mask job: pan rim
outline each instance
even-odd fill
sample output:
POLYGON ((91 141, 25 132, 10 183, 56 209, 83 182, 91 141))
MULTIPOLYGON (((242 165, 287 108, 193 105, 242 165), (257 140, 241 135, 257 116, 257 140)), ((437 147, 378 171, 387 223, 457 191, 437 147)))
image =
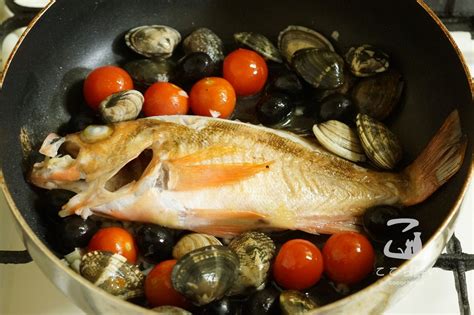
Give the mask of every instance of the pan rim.
MULTIPOLYGON (((149 314, 158 314, 151 310, 118 298, 108 293, 94 285, 65 265, 61 261, 37 236, 28 224, 14 202, 3 176, 2 166, 0 169, 0 187, 4 194, 7 204, 17 223, 28 237, 52 263, 78 283, 84 286, 105 299, 111 299, 126 311, 149 314)), ((311 313, 318 313, 328 311, 342 306, 351 300, 366 295, 372 291, 386 286, 388 282, 396 278, 413 264, 414 259, 426 252, 426 248, 440 238, 454 222, 461 209, 461 205, 469 185, 473 178, 474 166, 473 156, 471 154, 471 162, 467 174, 460 192, 455 202, 451 207, 447 216, 442 222, 440 226, 427 241, 422 251, 421 251, 411 259, 404 262, 392 273, 376 281, 364 288, 356 292, 327 305, 321 307, 311 313)), ((421 0, 417 0, 417 4, 429 15, 442 31, 454 49, 463 67, 467 82, 471 91, 471 97, 474 93, 473 84, 467 64, 459 48, 450 35, 448 30, 427 4, 421 0)), ((8 71, 10 65, 19 47, 28 33, 46 12, 49 9, 56 3, 56 0, 49 0, 49 4, 41 10, 29 24, 15 46, 7 61, 3 72, 0 77, 0 90, 3 86, 3 83, 8 71)), ((68 296, 72 301, 74 300, 68 296)))

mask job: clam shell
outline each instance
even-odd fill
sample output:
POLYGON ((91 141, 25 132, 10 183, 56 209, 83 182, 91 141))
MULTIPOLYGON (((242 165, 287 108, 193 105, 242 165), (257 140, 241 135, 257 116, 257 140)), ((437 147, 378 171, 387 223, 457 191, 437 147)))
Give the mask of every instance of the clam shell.
POLYGON ((378 167, 389 170, 393 169, 402 157, 402 149, 401 144, 397 136, 392 132, 383 124, 365 114, 358 114, 356 118, 357 131, 363 148, 368 158, 378 167))
POLYGON ((309 28, 302 26, 290 25, 279 33, 278 40, 278 47, 282 55, 287 61, 287 62, 291 64, 294 53, 299 50, 307 48, 318 48, 318 49, 334 51, 334 48, 330 41, 321 34, 309 28))
POLYGON ((144 295, 144 283, 145 277, 143 273, 139 270, 138 266, 129 264, 124 256, 103 251, 93 251, 83 255, 80 267, 80 272, 82 276, 104 290, 122 299, 128 299, 144 295))
POLYGON ((252 32, 240 32, 233 35, 235 41, 239 44, 246 46, 262 55, 265 59, 274 61, 282 64, 282 57, 279 50, 274 46, 268 38, 261 34, 252 32))
POLYGON ((149 86, 156 82, 168 82, 170 81, 174 71, 175 65, 170 59, 160 58, 155 58, 153 59, 142 59, 131 61, 124 65, 124 69, 129 73, 135 83, 139 85, 145 86, 149 86))
POLYGON ((364 151, 357 135, 349 126, 341 122, 334 120, 330 120, 313 126, 313 131, 317 139, 324 148, 340 157, 347 159, 354 162, 360 162, 365 161, 366 157, 364 151))
POLYGON ((107 123, 112 123, 136 119, 142 108, 144 101, 144 97, 140 91, 134 90, 128 90, 115 93, 111 95, 101 102, 99 106, 99 110, 103 121, 107 123))
POLYGON ((347 63, 350 67, 351 72, 356 76, 361 77, 366 77, 374 75, 378 73, 385 72, 389 67, 389 56, 382 51, 370 45, 363 45, 356 47, 351 47, 345 55, 345 59, 347 63))
POLYGON ((146 57, 170 57, 174 50, 181 40, 181 36, 178 31, 171 27, 163 25, 144 25, 132 29, 125 34, 125 42, 127 46, 136 52, 146 57))
POLYGON ((204 234, 198 233, 192 233, 184 236, 176 243, 173 249, 172 254, 175 259, 179 259, 188 253, 195 250, 206 246, 215 245, 222 245, 222 243, 215 237, 211 235, 204 234))
POLYGON ((266 280, 267 280, 270 267, 270 263, 275 254, 275 244, 266 234, 259 232, 248 232, 240 235, 233 239, 229 245, 228 248, 234 251, 239 258, 240 262, 239 274, 237 279, 227 295, 235 295, 256 290, 264 289, 266 280))
POLYGON ((354 86, 352 93, 352 97, 360 112, 379 120, 384 120, 391 113, 398 103, 402 92, 404 83, 401 74, 391 69, 390 71, 362 80, 354 86))
POLYGON ((308 48, 297 51, 292 58, 292 64, 297 74, 301 76, 304 80, 316 88, 327 89, 334 89, 344 84, 344 62, 342 58, 334 52, 326 50, 322 50, 315 48, 308 48))
POLYGON ((224 58, 224 52, 222 40, 211 30, 206 28, 199 28, 193 32, 183 40, 183 47, 186 54, 194 52, 203 52, 209 55, 214 63, 221 62, 224 58))
POLYGON ((229 249, 223 246, 207 246, 193 251, 187 254, 177 261, 171 276, 173 287, 196 305, 204 305, 223 297, 233 284, 237 277, 239 265, 239 259, 235 253, 229 249))
POLYGON ((291 290, 281 292, 279 297, 280 303, 280 309, 284 315, 295 315, 304 314, 319 307, 314 301, 302 293, 297 291, 291 290))

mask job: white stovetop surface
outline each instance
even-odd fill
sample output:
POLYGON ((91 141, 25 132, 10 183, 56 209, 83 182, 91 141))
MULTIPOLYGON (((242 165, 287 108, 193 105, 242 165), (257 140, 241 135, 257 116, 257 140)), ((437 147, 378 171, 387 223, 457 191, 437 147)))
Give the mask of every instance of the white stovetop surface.
MULTIPOLYGON (((34 262, 26 265, 0 265, 0 314, 8 315, 12 314, 61 315, 85 314, 62 294, 42 273, 34 262)), ((416 283, 411 291, 398 304, 386 311, 387 314, 459 314, 459 310, 452 272, 444 271, 437 269, 431 269, 416 283)), ((464 252, 474 253, 474 185, 471 184, 463 204, 456 229, 456 233, 462 244, 464 252)), ((4 196, 0 192, 0 249, 23 249, 18 232, 14 229, 12 216, 5 203, 4 196)), ((467 276, 469 294, 472 307, 474 307, 474 272, 469 272, 467 276)))

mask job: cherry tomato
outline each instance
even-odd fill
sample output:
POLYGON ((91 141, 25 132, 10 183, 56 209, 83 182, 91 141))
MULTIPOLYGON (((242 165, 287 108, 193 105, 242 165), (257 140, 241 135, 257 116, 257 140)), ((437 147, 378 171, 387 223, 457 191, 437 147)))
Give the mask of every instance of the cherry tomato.
POLYGON ((372 271, 375 258, 373 247, 367 238, 361 234, 354 232, 343 232, 332 235, 323 247, 323 252, 325 271, 328 277, 332 280, 338 283, 350 284, 354 284, 360 281, 368 275, 372 271))
POLYGON ((109 227, 107 228, 103 228, 96 232, 90 241, 88 245, 88 250, 91 251, 97 250, 106 251, 119 254, 127 258, 128 262, 135 264, 137 257, 137 251, 135 243, 133 238, 131 234, 126 230, 122 228, 116 227, 109 227))
POLYGON ((275 260, 273 268, 273 276, 278 284, 287 289, 291 289, 300 290, 308 288, 312 286, 318 282, 323 271, 323 259, 321 253, 317 247, 309 241, 301 239, 293 239, 283 244, 275 260))
POLYGON ((83 89, 84 96, 87 103, 92 109, 97 110, 101 101, 112 94, 125 90, 133 89, 133 82, 129 74, 124 70, 116 66, 104 66, 95 69, 85 78, 83 89))
POLYGON ((223 77, 231 83, 235 90, 237 95, 242 96, 248 96, 260 92, 263 88, 266 82, 268 75, 268 69, 265 60, 257 53, 253 51, 245 49, 237 49, 231 53, 224 59, 223 70, 223 77))
POLYGON ((150 271, 145 280, 145 295, 149 303, 154 307, 165 305, 170 305, 183 308, 189 308, 190 305, 184 296, 183 296, 173 288, 171 278, 172 271, 177 261, 173 259, 164 261, 158 264, 150 271))
POLYGON ((223 78, 215 77, 210 77, 199 80, 192 88, 190 94, 190 105, 193 113, 197 115, 224 118, 228 118, 232 113, 235 107, 236 99, 236 95, 234 89, 230 83, 223 78))
POLYGON ((185 114, 189 111, 188 98, 188 94, 181 88, 171 83, 165 82, 157 82, 150 86, 146 91, 144 95, 145 101, 144 99, 143 110, 146 116, 173 115, 185 114))

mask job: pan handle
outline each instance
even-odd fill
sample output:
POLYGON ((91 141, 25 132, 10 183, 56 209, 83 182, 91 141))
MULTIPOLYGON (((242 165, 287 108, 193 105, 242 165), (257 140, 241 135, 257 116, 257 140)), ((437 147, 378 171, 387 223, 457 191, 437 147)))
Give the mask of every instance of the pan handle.
POLYGON ((32 259, 30 255, 27 250, 20 251, 0 250, 0 264, 24 264, 28 263, 32 261, 32 259))

